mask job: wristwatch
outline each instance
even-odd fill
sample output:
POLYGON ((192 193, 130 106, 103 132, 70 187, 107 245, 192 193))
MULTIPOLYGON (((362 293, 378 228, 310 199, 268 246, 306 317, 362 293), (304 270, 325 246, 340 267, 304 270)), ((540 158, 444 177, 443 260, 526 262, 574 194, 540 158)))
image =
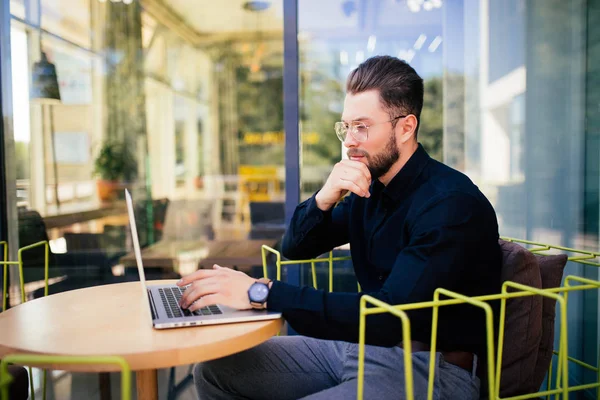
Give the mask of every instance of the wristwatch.
POLYGON ((253 309, 264 310, 266 307, 266 303, 269 293, 269 284, 272 280, 265 278, 259 278, 256 282, 252 284, 248 291, 249 300, 251 305, 253 309))

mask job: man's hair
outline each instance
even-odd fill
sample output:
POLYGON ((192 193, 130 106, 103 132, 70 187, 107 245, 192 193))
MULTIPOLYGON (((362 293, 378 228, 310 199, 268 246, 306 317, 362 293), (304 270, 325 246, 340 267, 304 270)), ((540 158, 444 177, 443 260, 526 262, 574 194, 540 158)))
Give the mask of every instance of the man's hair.
MULTIPOLYGON (((418 123, 415 133, 416 137, 420 123, 420 115, 423 105, 424 87, 422 79, 408 63, 395 57, 387 56, 375 56, 366 60, 350 73, 347 80, 346 91, 351 94, 355 94, 371 90, 378 90, 382 104, 392 118, 402 115, 412 114, 416 116, 418 123)), ((397 120, 392 123, 395 126, 397 120)))

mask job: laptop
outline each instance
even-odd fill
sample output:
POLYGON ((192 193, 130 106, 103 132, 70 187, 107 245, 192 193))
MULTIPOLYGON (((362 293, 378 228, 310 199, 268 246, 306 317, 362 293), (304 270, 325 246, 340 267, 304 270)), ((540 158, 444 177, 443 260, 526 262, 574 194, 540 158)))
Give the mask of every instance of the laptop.
POLYGON ((186 287, 181 288, 175 285, 147 285, 146 283, 133 208, 133 202, 129 192, 126 188, 125 193, 134 251, 142 288, 147 296, 152 320, 152 324, 155 329, 163 329, 205 325, 209 325, 266 320, 277 319, 281 317, 281 313, 265 310, 238 310, 222 305, 212 305, 192 312, 179 307, 179 301, 186 287))

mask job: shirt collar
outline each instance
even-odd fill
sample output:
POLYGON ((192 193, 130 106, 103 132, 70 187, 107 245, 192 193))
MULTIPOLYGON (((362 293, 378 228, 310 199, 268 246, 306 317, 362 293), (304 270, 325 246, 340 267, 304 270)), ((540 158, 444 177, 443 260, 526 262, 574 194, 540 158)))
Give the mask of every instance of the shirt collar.
POLYGON ((397 202, 401 199, 402 196, 422 171, 430 159, 431 158, 419 142, 417 150, 415 152, 397 174, 392 179, 386 187, 377 179, 372 183, 374 191, 382 191, 385 196, 397 202))

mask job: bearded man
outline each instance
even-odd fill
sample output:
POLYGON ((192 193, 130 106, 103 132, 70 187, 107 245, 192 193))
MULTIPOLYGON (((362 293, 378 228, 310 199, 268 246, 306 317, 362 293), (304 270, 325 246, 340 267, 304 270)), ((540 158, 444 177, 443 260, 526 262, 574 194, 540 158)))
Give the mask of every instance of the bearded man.
MULTIPOLYGON (((297 287, 279 281, 255 280, 240 272, 216 266, 214 270, 201 270, 183 279, 179 285, 190 285, 180 304, 193 310, 216 302, 241 309, 262 308, 281 312, 289 324, 299 335, 276 337, 247 351, 197 365, 195 369, 195 381, 200 399, 350 399, 356 397, 360 297, 366 294, 393 305, 432 301, 435 289, 441 287, 470 296, 500 293, 501 254, 496 215, 490 203, 470 179, 463 174, 431 158, 417 140, 424 91, 423 80, 409 64, 394 57, 379 56, 367 59, 348 76, 342 120, 335 124, 335 132, 347 149, 348 158, 336 164, 323 187, 309 199, 298 205, 282 241, 282 252, 289 259, 313 258, 345 243, 350 243, 353 267, 362 291, 358 293, 332 293, 307 287, 297 287), (264 293, 260 299, 253 298, 253 293, 264 293)), ((426 398, 430 361, 435 363, 434 399, 479 399, 480 383, 477 374, 477 361, 486 355, 485 319, 482 310, 468 305, 440 307, 435 360, 430 359, 431 309, 410 310, 412 358, 415 398, 426 398)), ((401 321, 388 313, 367 317, 364 394, 367 399, 404 399, 404 347, 401 321)))

